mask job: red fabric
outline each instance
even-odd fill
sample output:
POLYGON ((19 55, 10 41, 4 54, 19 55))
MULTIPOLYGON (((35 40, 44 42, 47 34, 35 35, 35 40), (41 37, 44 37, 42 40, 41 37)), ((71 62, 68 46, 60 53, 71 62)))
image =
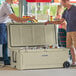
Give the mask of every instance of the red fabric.
POLYGON ((51 0, 25 0, 28 2, 51 2, 51 0))
POLYGON ((59 28, 62 28, 63 25, 64 27, 65 23, 63 23, 59 25, 59 28))
POLYGON ((59 28, 62 28, 62 24, 61 25, 60 23, 59 28))

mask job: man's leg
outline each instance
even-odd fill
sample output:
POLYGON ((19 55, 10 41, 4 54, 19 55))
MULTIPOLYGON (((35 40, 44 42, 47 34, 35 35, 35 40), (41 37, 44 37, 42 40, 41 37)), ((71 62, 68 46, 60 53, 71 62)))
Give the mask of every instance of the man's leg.
POLYGON ((4 62, 4 65, 9 65, 10 63, 8 56, 8 52, 7 43, 5 44, 3 44, 2 49, 4 62))
POLYGON ((75 61, 75 55, 74 48, 72 46, 70 49, 72 57, 73 64, 75 64, 76 59, 75 61))
POLYGON ((67 37, 66 44, 67 48, 71 48, 70 49, 72 57, 72 61, 74 65, 75 63, 75 55, 74 48, 72 46, 72 36, 71 38, 72 33, 70 32, 67 33, 67 37))
MULTIPOLYGON (((76 32, 72 32, 72 42, 73 42, 73 46, 74 46, 74 53, 75 53, 75 62, 76 62, 76 32)), ((75 64, 76 64, 76 63, 75 64)))
POLYGON ((75 63, 76 61, 76 48, 74 48, 75 58, 75 63))

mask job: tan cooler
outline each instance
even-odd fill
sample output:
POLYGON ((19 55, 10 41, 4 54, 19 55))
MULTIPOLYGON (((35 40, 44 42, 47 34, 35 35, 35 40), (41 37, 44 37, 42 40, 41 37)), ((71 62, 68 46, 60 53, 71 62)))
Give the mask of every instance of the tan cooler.
POLYGON ((51 68, 69 67, 70 65, 71 64, 67 61, 69 57, 68 51, 70 50, 66 48, 48 48, 51 46, 55 45, 57 40, 56 39, 56 26, 53 24, 47 25, 47 26, 43 24, 45 23, 35 23, 31 24, 30 22, 30 24, 28 23, 26 24, 16 23, 14 24, 7 24, 8 34, 8 46, 11 52, 11 66, 14 67, 15 67, 20 70, 25 69, 36 69, 51 68))

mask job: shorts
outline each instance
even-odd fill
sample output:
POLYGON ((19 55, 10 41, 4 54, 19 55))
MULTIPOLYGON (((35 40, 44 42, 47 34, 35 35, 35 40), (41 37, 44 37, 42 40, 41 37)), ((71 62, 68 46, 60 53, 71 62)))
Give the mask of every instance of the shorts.
POLYGON ((71 48, 73 46, 75 49, 76 47, 76 32, 67 32, 67 33, 66 46, 67 48, 71 48))

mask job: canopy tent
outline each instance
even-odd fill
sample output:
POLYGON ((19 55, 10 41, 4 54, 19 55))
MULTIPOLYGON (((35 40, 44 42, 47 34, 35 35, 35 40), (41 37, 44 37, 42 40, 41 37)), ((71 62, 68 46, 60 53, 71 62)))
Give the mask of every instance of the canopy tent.
MULTIPOLYGON (((54 0, 55 3, 59 3, 61 1, 59 0, 54 0)), ((76 3, 76 0, 70 0, 71 3, 76 3)))
POLYGON ((51 2, 51 0, 25 0, 28 2, 51 2))
MULTIPOLYGON (((25 0, 28 2, 50 2, 59 3, 61 1, 59 0, 25 0)), ((76 3, 76 0, 70 0, 72 4, 73 3, 76 3)))
POLYGON ((70 0, 72 4, 73 3, 76 3, 76 0, 70 0))

